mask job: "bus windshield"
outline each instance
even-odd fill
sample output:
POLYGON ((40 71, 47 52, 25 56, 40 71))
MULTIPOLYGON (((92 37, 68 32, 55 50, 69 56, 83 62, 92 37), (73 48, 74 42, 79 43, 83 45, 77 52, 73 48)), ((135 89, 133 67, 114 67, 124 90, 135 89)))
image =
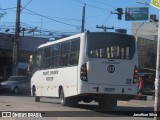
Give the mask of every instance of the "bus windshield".
POLYGON ((135 51, 135 38, 132 36, 126 35, 126 34, 108 33, 94 34, 90 33, 88 37, 88 54, 90 58, 98 58, 115 59, 124 59, 129 60, 133 58, 135 51))

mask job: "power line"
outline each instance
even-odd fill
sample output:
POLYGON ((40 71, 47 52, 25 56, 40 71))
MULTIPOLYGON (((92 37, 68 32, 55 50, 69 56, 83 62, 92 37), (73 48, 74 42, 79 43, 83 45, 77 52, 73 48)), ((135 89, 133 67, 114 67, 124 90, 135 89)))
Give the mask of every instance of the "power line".
MULTIPOLYGON (((60 31, 54 30, 50 30, 43 28, 45 29, 39 29, 37 28, 34 32, 37 33, 37 32, 41 32, 45 34, 46 37, 47 36, 51 36, 50 33, 53 33, 55 37, 56 36, 63 34, 72 34, 79 33, 79 31, 75 32, 75 30, 58 30, 60 31), (49 34, 46 35, 47 32, 49 34)), ((34 26, 26 23, 21 22, 20 24, 21 28, 20 26, 21 30, 20 31, 22 34, 23 30, 21 29, 25 29, 25 31, 24 31, 26 35, 28 34, 29 36, 32 32, 30 33, 27 32, 35 28, 36 27, 38 26, 34 26)), ((14 33, 15 29, 14 25, 10 26, 0 25, 0 31, 4 33, 14 33)), ((42 36, 44 36, 43 34, 42 36)))
MULTIPOLYGON (((28 4, 33 0, 30 0, 26 6, 25 4, 25 6, 24 8, 23 6, 21 11, 24 9, 32 13, 27 13, 25 14, 29 14, 34 13, 31 15, 35 15, 35 14, 39 16, 43 17, 52 21, 56 22, 70 26, 75 27, 78 29, 82 28, 81 27, 67 23, 62 22, 57 20, 51 19, 54 18, 55 18, 67 20, 77 21, 81 21, 82 20, 72 19, 65 18, 55 17, 45 16, 30 10, 26 8, 27 5, 30 5, 28 4)), ((11 7, 13 8, 0 9, 1 10, 9 10, 17 7, 11 7)), ((24 13, 26 12, 22 12, 24 13)), ((15 12, 15 11, 14 10, 14 12, 15 12)))
POLYGON ((75 21, 83 21, 79 19, 75 19, 65 18, 57 17, 47 16, 47 17, 60 19, 62 20, 75 21))
POLYGON ((97 0, 93 0, 93 1, 98 3, 102 5, 103 5, 107 6, 105 5, 112 7, 113 8, 117 6, 112 6, 108 4, 101 2, 97 0))
POLYGON ((30 0, 21 10, 21 11, 27 7, 32 1, 33 0, 30 0))
MULTIPOLYGON (((63 20, 74 21, 82 21, 79 19, 73 19, 69 18, 57 17, 49 16, 45 16, 51 18, 55 18, 63 20)), ((32 0, 30 0, 30 1, 27 5, 26 4, 24 8, 23 6, 21 12, 26 14, 35 15, 35 13, 31 12, 33 13, 30 13, 22 12, 23 9, 26 9, 26 6, 30 5, 28 4, 31 3, 32 0)), ((16 8, 17 7, 14 7, 10 8, 6 8, 4 9, 0 8, 0 10, 8 10, 16 8)), ((15 10, 14 12, 16 12, 15 10)), ((96 16, 95 15, 95 17, 96 17, 96 16)))
POLYGON ((16 7, 12 7, 10 8, 6 8, 4 9, 0 8, 0 10, 5 10, 16 9, 16 7))
MULTIPOLYGON (((29 14, 35 15, 35 14, 39 16, 43 17, 52 21, 67 25, 74 27, 77 27, 75 28, 79 29, 82 27, 78 26, 64 22, 57 20, 53 19, 55 18, 63 20, 67 21, 65 20, 72 21, 82 21, 79 19, 72 19, 57 17, 45 16, 30 10, 26 8, 27 4, 28 6, 30 2, 31 3, 32 0, 31 0, 24 6, 26 7, 22 7, 23 9, 21 11, 24 9, 25 9, 31 13, 26 13, 29 14)), ((86 4, 93 7, 96 7, 98 9, 105 10, 106 12, 106 9, 97 7, 98 6, 94 6, 90 4, 86 4)), ((83 3, 82 1, 81 3, 83 3)), ((23 13, 25 13, 24 11, 23 13)), ((8 9, 9 9, 9 8, 8 7, 8 9)), ((92 27, 92 29, 93 29, 93 28, 92 27)))
MULTIPOLYGON (((49 16, 45 16, 53 19, 57 18, 56 19, 64 20, 67 21, 65 20, 70 21, 74 21, 81 22, 83 20, 79 19, 73 19, 69 18, 57 17, 49 16)), ((87 17, 87 16, 85 17, 89 19, 90 18, 96 18, 100 16, 104 16, 104 13, 103 15, 101 14, 99 15, 98 15, 87 17)), ((34 13, 30 13, 22 12, 23 13, 32 15, 36 15, 34 13)))
MULTIPOLYGON (((47 16, 37 13, 26 8, 27 5, 28 7, 29 3, 31 3, 32 0, 31 0, 27 3, 28 4, 23 7, 22 8, 28 11, 29 11, 28 14, 37 15, 52 21, 66 25, 74 27, 78 29, 82 28, 79 26, 64 22, 60 20, 55 20, 54 18, 65 20, 77 21, 81 21, 82 20, 75 19, 71 19, 65 18, 55 17, 47 16)), ((110 10, 103 8, 97 6, 82 2, 83 1, 77 0, 73 0, 80 3, 84 5, 85 4, 91 7, 101 10, 106 11, 110 11, 110 10)), ((109 18, 111 14, 109 14, 104 22, 105 25, 106 22, 109 18)), ((93 30, 95 29, 91 28, 91 26, 87 25, 88 26, 93 30)), ((8 9, 9 11, 9 8, 8 9)))
POLYGON ((86 25, 94 31, 96 30, 92 27, 86 22, 85 23, 86 25))
POLYGON ((78 29, 82 27, 80 27, 72 24, 62 22, 57 20, 55 20, 51 18, 40 14, 30 10, 26 8, 25 9, 30 12, 35 14, 36 15, 40 16, 49 20, 59 23, 70 26, 74 27, 78 29))
POLYGON ((90 4, 83 2, 79 0, 72 0, 74 1, 84 5, 84 4, 91 7, 101 10, 108 12, 111 12, 113 10, 109 10, 105 8, 100 7, 90 4))
POLYGON ((110 13, 105 20, 103 24, 104 25, 111 15, 110 13))

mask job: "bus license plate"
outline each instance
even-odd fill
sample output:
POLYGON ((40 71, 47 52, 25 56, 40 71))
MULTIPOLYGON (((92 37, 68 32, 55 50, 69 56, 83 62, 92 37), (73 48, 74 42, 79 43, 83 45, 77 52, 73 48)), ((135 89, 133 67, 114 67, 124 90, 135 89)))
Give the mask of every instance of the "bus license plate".
POLYGON ((108 92, 114 92, 115 90, 115 88, 105 88, 105 91, 108 92))

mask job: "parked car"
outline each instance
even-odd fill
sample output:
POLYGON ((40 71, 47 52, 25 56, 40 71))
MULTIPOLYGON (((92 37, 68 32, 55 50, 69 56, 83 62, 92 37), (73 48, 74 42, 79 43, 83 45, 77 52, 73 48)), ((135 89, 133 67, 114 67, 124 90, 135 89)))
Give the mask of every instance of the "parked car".
POLYGON ((1 82, 1 89, 4 91, 15 92, 13 93, 17 94, 21 92, 30 92, 31 88, 30 83, 30 77, 26 76, 10 76, 7 81, 1 82))

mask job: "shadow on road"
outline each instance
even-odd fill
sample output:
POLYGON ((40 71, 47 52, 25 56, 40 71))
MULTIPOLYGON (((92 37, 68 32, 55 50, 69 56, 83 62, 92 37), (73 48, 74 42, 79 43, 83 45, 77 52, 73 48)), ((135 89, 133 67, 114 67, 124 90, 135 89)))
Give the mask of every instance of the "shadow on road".
MULTIPOLYGON (((135 114, 139 114, 143 116, 140 116, 142 117, 154 117, 149 115, 150 113, 154 113, 153 110, 154 112, 154 108, 152 107, 130 107, 122 106, 114 107, 113 109, 101 108, 99 106, 95 105, 87 105, 79 104, 77 107, 83 110, 81 111, 85 110, 83 109, 88 110, 90 111, 87 111, 87 114, 92 116, 101 117, 111 117, 126 116, 134 116, 135 114), (146 115, 148 114, 148 116, 144 116, 146 115), (142 114, 145 114, 143 115, 142 114)), ((78 113, 83 115, 82 116, 84 115, 84 112, 80 113, 82 112, 78 113)))
MULTIPOLYGON (((139 108, 135 107, 116 107, 111 110, 107 109, 102 109, 100 108, 96 105, 83 105, 81 104, 76 107, 76 108, 80 108, 77 111, 73 109, 74 110, 73 112, 71 108, 70 110, 72 111, 53 111, 48 112, 44 111, 43 114, 45 116, 63 117, 61 116, 66 117, 132 117, 136 114, 142 114, 144 115, 139 117, 151 117, 151 118, 154 116, 149 116, 149 113, 153 113, 153 112, 149 110, 153 110, 153 108, 145 108, 137 107, 139 108), (131 109, 130 110, 130 111, 127 110, 131 109)), ((73 106, 72 108, 74 108, 73 106)))

